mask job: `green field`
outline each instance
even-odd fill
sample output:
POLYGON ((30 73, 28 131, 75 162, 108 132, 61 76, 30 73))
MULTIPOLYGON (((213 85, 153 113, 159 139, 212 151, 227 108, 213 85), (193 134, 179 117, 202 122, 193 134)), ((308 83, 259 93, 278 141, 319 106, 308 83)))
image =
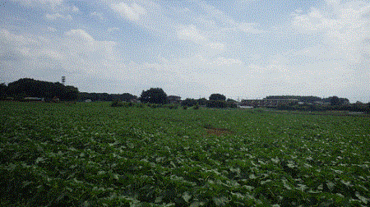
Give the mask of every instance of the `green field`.
POLYGON ((0 102, 1 139, 0 144, 0 170, 1 206, 194 206, 366 206, 370 205, 370 118, 365 116, 342 116, 278 113, 259 110, 241 110, 237 109, 219 110, 202 108, 198 110, 141 107, 110 107, 110 103, 88 103, 66 104, 0 102))

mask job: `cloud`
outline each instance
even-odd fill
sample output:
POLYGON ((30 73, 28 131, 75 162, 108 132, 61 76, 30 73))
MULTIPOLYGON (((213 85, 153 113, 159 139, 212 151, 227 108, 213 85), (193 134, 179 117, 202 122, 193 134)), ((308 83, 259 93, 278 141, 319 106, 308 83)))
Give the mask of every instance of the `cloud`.
POLYGON ((66 20, 72 20, 72 16, 70 15, 63 15, 59 13, 56 13, 52 14, 46 14, 45 17, 46 19, 51 20, 63 19, 66 20))
POLYGON ((91 11, 90 16, 94 16, 100 19, 100 20, 104 20, 104 18, 102 14, 103 13, 96 12, 92 12, 91 11))
POLYGON ((205 16, 201 17, 202 21, 207 24, 212 25, 214 28, 216 32, 221 30, 224 31, 230 30, 234 31, 238 31, 249 34, 259 34, 265 32, 262 30, 258 29, 259 25, 259 24, 256 23, 242 22, 236 20, 219 9, 203 1, 199 1, 198 4, 203 10, 205 14, 205 16), (209 22, 212 22, 212 24, 209 24, 209 22))
POLYGON ((55 8, 62 5, 64 1, 62 0, 10 0, 10 1, 21 4, 21 5, 30 7, 45 6, 53 8, 55 8))
POLYGON ((123 2, 122 2, 115 4, 116 3, 111 4, 111 8, 116 12, 122 16, 132 21, 137 21, 139 20, 141 16, 145 15, 147 13, 146 9, 136 3, 135 2, 130 5, 123 2))
POLYGON ((13 77, 15 72, 17 76, 26 77, 42 77, 50 71, 54 71, 50 76, 58 76, 62 73, 73 74, 76 76, 86 77, 99 76, 106 79, 108 78, 115 79, 121 76, 120 68, 124 68, 124 65, 116 55, 117 53, 115 47, 117 43, 110 41, 98 41, 85 31, 81 29, 70 30, 62 36, 43 36, 27 34, 18 35, 4 29, 0 31, 0 45, 5 45, 0 50, 1 65, 9 69, 3 73, 7 77, 13 77), (27 67, 27 71, 22 69, 27 67))
POLYGON ((91 42, 95 41, 93 37, 83 30, 81 29, 73 29, 75 30, 71 30, 65 33, 68 36, 76 39, 77 40, 81 40, 85 42, 91 42))
POLYGON ((200 33, 196 27, 197 26, 191 25, 187 25, 189 26, 183 26, 179 29, 177 31, 177 36, 178 38, 183 40, 187 40, 200 44, 209 40, 202 35, 200 33))
POLYGON ((327 45, 332 49, 333 53, 338 55, 352 63, 359 63, 366 56, 370 55, 368 52, 369 46, 366 42, 370 37, 370 18, 367 17, 370 13, 370 4, 362 2, 352 2, 342 3, 332 0, 328 2, 327 9, 321 9, 313 8, 306 14, 299 13, 294 15, 292 26, 302 33, 317 33, 321 35, 323 39, 323 44, 327 45))
POLYGON ((236 28, 241 31, 245 33, 258 34, 263 33, 264 31, 256 28, 259 26, 257 23, 237 23, 237 27, 236 28))
POLYGON ((114 33, 113 32, 121 30, 117 27, 111 27, 113 28, 108 28, 108 30, 106 30, 110 33, 114 33))
POLYGON ((53 27, 49 27, 48 26, 47 31, 54 32, 56 32, 58 30, 53 27))
POLYGON ((350 90, 352 94, 346 96, 360 97, 363 92, 363 88, 369 88, 370 84, 364 79, 370 79, 368 67, 370 60, 370 6, 369 2, 361 1, 348 1, 326 0, 326 5, 320 8, 312 8, 306 13, 299 11, 293 13, 292 27, 302 35, 316 36, 316 45, 300 49, 290 54, 291 62, 297 62, 294 60, 300 60, 300 67, 310 67, 310 72, 321 81, 319 86, 326 86, 322 90, 330 89, 329 93, 344 91, 349 92, 350 90))
POLYGON ((80 11, 78 7, 74 6, 72 8, 72 12, 76 12, 75 13, 80 11))

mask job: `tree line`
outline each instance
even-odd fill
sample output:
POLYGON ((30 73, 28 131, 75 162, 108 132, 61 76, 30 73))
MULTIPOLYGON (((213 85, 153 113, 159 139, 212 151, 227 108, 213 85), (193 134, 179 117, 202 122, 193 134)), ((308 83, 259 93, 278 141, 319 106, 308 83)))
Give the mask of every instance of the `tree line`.
MULTIPOLYGON (((138 97, 129 93, 118 94, 98 93, 79 92, 78 88, 71 86, 66 86, 58 82, 54 83, 26 78, 24 78, 8 84, 0 83, 0 100, 8 99, 6 97, 11 97, 16 100, 24 100, 25 97, 38 97, 43 98, 47 101, 57 98, 63 101, 83 101, 87 100, 96 101, 137 102, 162 105, 165 104, 173 104, 162 88, 151 88, 147 90, 143 90, 139 98, 138 97)), ((281 105, 275 108, 286 110, 307 110, 311 111, 334 110, 367 111, 369 111, 370 103, 366 104, 357 103, 355 104, 349 104, 349 100, 345 98, 341 98, 334 96, 326 98, 322 98, 315 96, 268 96, 263 99, 295 99, 305 104, 283 105, 281 105), (329 106, 327 105, 314 104, 318 102, 329 103, 329 106)), ((203 98, 198 99, 186 98, 186 99, 175 103, 185 107, 194 107, 205 106, 211 108, 237 108, 237 102, 232 99, 227 99, 225 95, 216 93, 210 95, 209 99, 203 98)))
POLYGON ((129 102, 133 100, 137 100, 137 96, 133 95, 129 93, 117 94, 99 93, 94 93, 80 92, 78 97, 78 101, 84 101, 88 100, 95 101, 113 101, 117 100, 122 101, 129 102))
MULTIPOLYGON (((216 93, 215 94, 211 94, 208 101, 206 98, 194 99, 188 98, 184 100, 181 101, 181 106, 186 107, 194 107, 198 108, 200 106, 206 106, 210 108, 237 108, 236 101, 231 99, 226 99, 226 96, 216 93)), ((142 103, 163 104, 171 103, 166 93, 160 88, 151 88, 151 89, 144 91, 143 90, 139 99, 142 103)))
POLYGON ((338 105, 349 104, 349 100, 346 98, 340 98, 336 96, 332 96, 327 98, 323 98, 315 96, 297 96, 287 95, 285 96, 268 96, 265 98, 263 99, 297 99, 299 103, 300 102, 306 103, 313 104, 318 102, 329 103, 333 105, 338 105))
POLYGON ((12 82, 7 85, 3 82, 0 86, 0 99, 7 99, 7 97, 11 97, 16 100, 24 100, 25 97, 37 97, 44 98, 46 101, 55 99, 56 98, 66 101, 72 101, 77 99, 79 92, 77 87, 71 86, 66 86, 58 82, 54 83, 50 82, 36 80, 28 78, 24 78, 16 81, 12 82))

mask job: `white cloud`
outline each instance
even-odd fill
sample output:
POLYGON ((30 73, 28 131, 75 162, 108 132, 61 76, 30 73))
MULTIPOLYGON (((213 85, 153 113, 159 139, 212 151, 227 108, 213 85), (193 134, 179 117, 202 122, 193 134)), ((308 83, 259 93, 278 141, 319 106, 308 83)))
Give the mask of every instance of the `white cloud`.
POLYGON ((237 65, 241 65, 244 63, 241 60, 232 58, 218 57, 218 58, 214 60, 212 64, 214 64, 218 66, 226 66, 237 65))
POLYGON ((137 21, 139 20, 141 16, 145 15, 147 13, 146 9, 136 3, 135 2, 130 5, 123 2, 122 2, 115 4, 111 4, 111 8, 122 16, 132 21, 137 21))
POLYGON ((329 13, 327 10, 312 8, 310 12, 306 14, 295 14, 292 24, 298 31, 305 33, 320 33, 323 37, 323 43, 328 45, 338 52, 342 53, 343 57, 354 63, 360 61, 361 57, 358 51, 366 51, 364 43, 367 39, 370 39, 370 18, 366 17, 370 14, 370 4, 355 2, 357 3, 350 2, 341 4, 337 1, 332 0, 328 2, 329 13))
POLYGON ((47 31, 52 32, 56 32, 58 30, 53 27, 49 27, 48 26, 47 31))
POLYGON ((74 6, 72 8, 72 12, 76 12, 75 13, 80 11, 78 7, 74 6))
POLYGON ((53 12, 59 12, 68 10, 69 7, 66 5, 64 0, 9 0, 11 1, 25 7, 41 9, 46 11, 53 12))
POLYGON ((51 20, 63 19, 66 20, 72 20, 72 16, 70 15, 63 15, 59 13, 56 13, 52 14, 47 14, 45 15, 46 19, 51 20))
POLYGON ((47 6, 52 6, 50 7, 54 8, 58 6, 62 5, 63 1, 64 0, 10 0, 10 1, 18 3, 24 6, 27 6, 34 7, 42 5, 47 6))
POLYGON ((121 30, 117 27, 111 27, 113 28, 108 28, 108 30, 106 30, 110 33, 114 33, 113 32, 121 30))
POLYGON ((94 40, 94 38, 86 32, 84 30, 80 29, 73 29, 75 30, 71 30, 65 33, 68 36, 75 38, 77 40, 81 40, 85 42, 93 42, 94 40))
POLYGON ((257 29, 258 25, 257 23, 238 23, 237 25, 237 29, 238 29, 243 32, 248 33, 255 34, 259 34, 264 32, 263 30, 257 29))
POLYGON ((0 32, 0 44, 7 47, 1 47, 0 52, 1 65, 3 64, 12 65, 11 70, 8 66, 9 71, 5 71, 5 76, 12 77, 15 72, 17 76, 26 77, 35 77, 42 76, 49 71, 54 71, 53 76, 57 75, 64 71, 64 73, 79 75, 83 77, 99 76, 105 78, 117 79, 117 77, 123 77, 120 71, 124 66, 116 55, 117 53, 115 49, 116 43, 111 41, 98 41, 85 31, 80 29, 67 31, 64 36, 37 36, 28 34, 18 35, 3 29, 0 32), (24 72, 22 68, 28 68, 24 72))
POLYGON ((325 86, 325 89, 321 88, 329 93, 352 90, 351 94, 346 96, 360 97, 363 92, 363 88, 370 87, 365 78, 369 79, 368 65, 370 61, 370 6, 369 2, 361 1, 349 1, 327 0, 324 8, 312 8, 308 13, 296 12, 293 16, 292 26, 303 35, 315 35, 318 39, 315 46, 303 48, 291 54, 291 59, 313 60, 306 64, 300 63, 302 67, 310 67, 309 71, 320 81, 320 86, 325 86))
POLYGON ((102 13, 97 12, 93 12, 89 14, 91 15, 89 16, 94 16, 100 19, 100 20, 104 20, 104 18, 102 14, 102 13))
POLYGON ((212 43, 208 43, 207 46, 208 47, 212 48, 213 49, 220 50, 218 51, 223 51, 225 48, 225 44, 217 42, 210 42, 212 43))
POLYGON ((197 26, 191 25, 187 25, 189 26, 183 26, 179 29, 177 31, 177 35, 179 39, 188 40, 194 42, 198 44, 201 44, 209 40, 201 34, 200 33, 196 27, 197 26))
POLYGON ((197 4, 203 9, 206 14, 206 16, 199 18, 205 23, 209 25, 207 26, 213 26, 215 30, 215 32, 217 32, 221 30, 227 30, 240 31, 246 33, 255 34, 259 34, 265 31, 258 29, 259 25, 260 24, 254 23, 242 22, 236 21, 236 20, 219 9, 204 2, 201 1, 197 4))

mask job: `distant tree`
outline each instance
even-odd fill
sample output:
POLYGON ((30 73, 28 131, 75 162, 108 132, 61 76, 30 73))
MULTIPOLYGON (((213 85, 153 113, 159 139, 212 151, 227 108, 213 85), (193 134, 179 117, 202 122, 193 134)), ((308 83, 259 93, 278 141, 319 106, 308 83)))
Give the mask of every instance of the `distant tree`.
POLYGON ((227 102, 224 100, 211 100, 207 101, 207 102, 206 106, 210 108, 227 108, 228 106, 227 102))
POLYGON ((226 101, 229 102, 235 102, 233 103, 238 102, 236 100, 228 98, 226 101))
POLYGON ((211 94, 211 96, 209 98, 210 101, 225 101, 226 100, 226 96, 225 96, 221 94, 211 94))
POLYGON ((1 83, 0 86, 0 100, 3 99, 7 98, 6 97, 7 87, 5 83, 1 83))
POLYGON ((336 96, 332 96, 334 97, 330 97, 330 104, 333 106, 340 105, 340 99, 336 96))
POLYGON ((182 107, 183 106, 186 106, 191 107, 197 104, 197 101, 194 99, 187 98, 181 102, 182 107))
POLYGON ((164 89, 158 88, 152 88, 146 91, 142 91, 142 93, 140 97, 140 101, 144 103, 149 103, 162 104, 166 104, 167 102, 167 94, 162 90, 164 89))
POLYGON ((76 100, 77 100, 78 96, 79 93, 78 88, 71 86, 65 86, 65 90, 64 88, 65 92, 64 99, 69 101, 76 100))
POLYGON ((25 78, 8 84, 7 95, 12 96, 20 100, 27 96, 34 97, 38 97, 48 99, 50 100, 55 97, 59 98, 61 100, 76 100, 79 93, 77 88, 72 86, 65 86, 59 82, 55 83, 30 79, 29 78, 25 78))
POLYGON ((137 98, 136 96, 129 93, 123 93, 121 96, 122 101, 131 102, 129 101, 133 100, 137 98))
POLYGON ((207 104, 207 99, 205 98, 201 98, 197 100, 197 103, 201 106, 203 106, 207 104))

